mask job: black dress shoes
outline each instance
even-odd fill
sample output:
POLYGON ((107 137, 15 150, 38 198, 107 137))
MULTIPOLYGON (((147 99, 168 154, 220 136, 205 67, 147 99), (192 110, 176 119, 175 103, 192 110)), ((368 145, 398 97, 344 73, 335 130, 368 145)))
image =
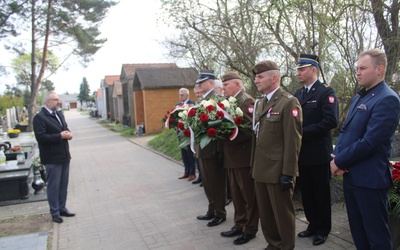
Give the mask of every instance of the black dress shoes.
POLYGON ((301 231, 303 232, 298 233, 298 237, 302 238, 306 238, 311 236, 315 234, 314 233, 308 230, 304 230, 306 231, 301 231))
POLYGON ((255 238, 255 235, 251 235, 247 233, 243 232, 237 239, 235 239, 233 243, 236 245, 241 245, 246 243, 255 238))
POLYGON ((313 245, 315 245, 315 246, 323 244, 326 241, 327 237, 327 236, 320 235, 316 235, 313 240, 313 245))
POLYGON ((216 226, 220 224, 226 220, 226 218, 222 218, 222 217, 215 216, 207 225, 209 227, 211 227, 216 226))
POLYGON ((63 219, 59 216, 61 215, 55 214, 57 215, 52 215, 52 220, 57 223, 62 223, 63 221, 63 219))
POLYGON ((197 219, 200 220, 212 220, 215 216, 211 214, 204 214, 206 215, 201 215, 197 216, 197 219))
POLYGON ((202 180, 198 178, 198 179, 195 180, 191 183, 194 184, 198 184, 202 182, 202 180))
POLYGON ((67 210, 63 211, 60 211, 60 216, 70 217, 74 217, 75 215, 75 213, 73 213, 67 210))
POLYGON ((226 237, 232 237, 242 234, 242 230, 238 228, 232 227, 229 231, 221 232, 221 236, 226 237))

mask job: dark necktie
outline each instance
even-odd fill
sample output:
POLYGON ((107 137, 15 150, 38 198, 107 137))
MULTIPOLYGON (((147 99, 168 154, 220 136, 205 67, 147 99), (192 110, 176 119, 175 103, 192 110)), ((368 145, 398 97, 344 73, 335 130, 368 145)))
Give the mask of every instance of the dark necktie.
POLYGON ((58 118, 55 111, 53 111, 52 114, 57 120, 59 123, 61 127, 62 125, 61 120, 58 118))
POLYGON ((303 99, 305 99, 305 95, 306 96, 308 92, 308 88, 306 87, 304 87, 303 94, 303 99))

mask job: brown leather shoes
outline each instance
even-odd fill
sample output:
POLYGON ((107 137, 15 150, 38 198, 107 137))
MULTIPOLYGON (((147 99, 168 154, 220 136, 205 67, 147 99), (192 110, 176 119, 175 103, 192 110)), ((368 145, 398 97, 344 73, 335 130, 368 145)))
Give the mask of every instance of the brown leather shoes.
POLYGON ((184 179, 189 177, 189 174, 185 174, 181 176, 177 179, 184 179))
POLYGON ((188 181, 192 181, 196 179, 196 175, 189 175, 188 181))

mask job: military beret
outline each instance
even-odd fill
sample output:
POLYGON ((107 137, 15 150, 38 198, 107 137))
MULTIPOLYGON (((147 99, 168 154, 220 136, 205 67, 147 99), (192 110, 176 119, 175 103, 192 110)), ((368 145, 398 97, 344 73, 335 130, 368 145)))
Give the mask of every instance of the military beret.
POLYGON ((198 76, 197 81, 196 79, 196 84, 199 83, 203 82, 209 79, 214 79, 212 80, 216 79, 216 76, 212 73, 200 73, 198 76))
POLYGON ((268 60, 264 61, 262 61, 256 64, 252 69, 253 74, 255 75, 266 71, 275 70, 279 70, 279 69, 278 65, 275 62, 268 60))
POLYGON ((223 82, 235 79, 239 79, 242 80, 242 79, 237 72, 233 71, 229 71, 227 72, 223 75, 221 79, 222 81, 223 82))
POLYGON ((319 63, 319 59, 317 55, 307 54, 300 54, 300 59, 298 63, 297 64, 297 69, 312 66, 314 66, 318 68, 319 63))

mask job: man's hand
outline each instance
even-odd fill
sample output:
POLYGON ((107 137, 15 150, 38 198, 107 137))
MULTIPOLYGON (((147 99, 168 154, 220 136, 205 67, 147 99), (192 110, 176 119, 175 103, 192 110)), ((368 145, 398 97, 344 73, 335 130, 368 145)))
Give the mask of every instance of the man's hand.
POLYGON ((73 136, 71 132, 66 130, 67 131, 62 131, 61 134, 62 139, 70 140, 74 137, 73 136))
POLYGON ((347 170, 343 170, 337 167, 337 165, 336 165, 334 160, 335 156, 334 154, 331 154, 332 160, 330 163, 330 167, 332 175, 337 176, 342 176, 347 172, 348 172, 347 170))
POLYGON ((288 190, 293 187, 293 177, 291 176, 285 175, 281 175, 280 180, 280 187, 282 191, 288 190))

